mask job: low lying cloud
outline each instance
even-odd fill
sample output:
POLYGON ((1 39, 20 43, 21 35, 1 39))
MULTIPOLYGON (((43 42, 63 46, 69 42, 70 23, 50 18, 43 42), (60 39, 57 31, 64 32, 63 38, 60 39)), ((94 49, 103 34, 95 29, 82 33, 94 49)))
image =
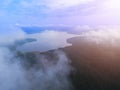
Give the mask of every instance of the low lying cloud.
MULTIPOLYGON (((32 58, 28 58, 27 54, 19 52, 16 49, 15 45, 17 41, 26 39, 28 37, 24 32, 18 30, 18 28, 8 27, 7 28, 3 27, 2 29, 3 31, 1 35, 0 36, 1 37, 0 40, 0 89, 3 90, 49 90, 69 90, 73 88, 69 79, 69 76, 71 72, 72 68, 70 64, 70 60, 66 57, 65 53, 61 51, 57 51, 53 53, 53 57, 56 57, 54 58, 49 58, 49 55, 45 54, 38 54, 32 53, 35 54, 35 60, 33 60, 33 62, 38 62, 31 66, 27 67, 28 63, 33 64, 32 62, 32 58), (4 31, 4 28, 6 31, 11 30, 9 33, 4 31), (13 48, 8 47, 10 46, 14 47, 13 48), (20 55, 18 54, 20 53, 20 55)), ((47 48, 50 44, 50 46, 56 44, 57 46, 58 42, 58 41, 62 41, 65 36, 63 35, 67 35, 66 33, 62 33, 61 36, 62 36, 60 40, 56 41, 54 40, 58 39, 59 33, 54 31, 45 31, 45 33, 37 34, 39 35, 32 35, 35 36, 37 38, 41 38, 39 41, 43 40, 42 41, 41 43, 45 42, 43 43, 45 44, 39 47, 43 48, 43 46, 46 44, 48 44, 46 47, 45 48, 47 48), (49 44, 46 42, 48 41, 54 41, 54 43, 49 43, 49 44)), ((28 39, 26 40, 30 40, 36 41, 33 39, 28 39)), ((65 40, 62 42, 61 43, 65 42, 65 40)), ((69 37, 69 36, 70 35, 66 36, 69 37)))
POLYGON ((25 33, 22 31, 17 27, 13 25, 5 24, 4 26, 4 24, 0 26, 1 27, 0 34, 0 46, 8 45, 13 44, 14 44, 15 41, 20 40, 25 38, 25 33))
MULTIPOLYGON (((50 53, 40 53, 36 52, 28 54, 19 52, 16 49, 14 50, 8 47, 4 45, 2 41, 6 40, 6 41, 10 39, 6 38, 3 38, 5 39, 1 39, 0 48, 0 89, 3 90, 35 90, 65 90, 69 90, 73 89, 72 84, 69 78, 70 73, 73 68, 71 66, 71 62, 65 54, 64 52, 60 51, 56 51, 52 52, 52 56, 50 53)), ((89 68, 88 71, 93 72, 99 72, 97 73, 92 73, 92 75, 101 73, 100 74, 101 78, 103 75, 103 77, 111 79, 116 80, 116 78, 119 74, 118 73, 118 69, 120 66, 118 62, 119 62, 119 56, 120 48, 119 50, 120 40, 120 34, 119 27, 107 27, 103 26, 94 28, 92 28, 88 26, 79 26, 74 29, 73 28, 73 33, 77 33, 77 35, 69 34, 65 32, 51 31, 47 30, 41 33, 30 35, 25 35, 22 33, 18 38, 16 33, 13 39, 13 37, 11 38, 12 42, 6 42, 9 47, 10 43, 14 45, 14 41, 18 40, 25 37, 28 38, 37 38, 38 42, 34 42, 28 43, 33 47, 32 50, 36 51, 39 49, 45 50, 43 48, 48 49, 46 50, 57 49, 58 47, 62 47, 68 45, 72 45, 66 42, 66 40, 73 37, 73 39, 77 37, 79 38, 76 40, 78 45, 75 45, 75 43, 72 43, 73 45, 71 49, 74 49, 73 52, 68 52, 71 53, 72 57, 77 56, 78 53, 78 57, 74 60, 72 61, 78 64, 79 66, 80 61, 84 59, 84 64, 83 62, 84 67, 89 68), (35 46, 36 47, 38 48, 35 50, 35 46), (77 58, 78 58, 79 61, 77 61, 77 58)), ((23 47, 26 49, 28 50, 32 48, 23 47)), ((18 49, 21 50, 23 49, 18 49)))
POLYGON ((30 51, 38 51, 42 52, 54 49, 60 48, 71 45, 72 44, 68 44, 66 41, 67 39, 76 36, 73 34, 69 34, 65 31, 64 33, 63 31, 61 32, 56 30, 54 31, 55 30, 50 31, 52 30, 48 31, 50 30, 46 30, 40 33, 28 35, 26 37, 30 38, 34 38, 38 40, 35 42, 27 43, 22 46, 18 47, 18 50, 27 52, 30 51))
POLYGON ((28 90, 23 88, 26 88, 27 84, 28 84, 26 78, 25 80, 24 71, 19 62, 19 58, 15 58, 13 53, 11 53, 11 51, 7 48, 0 47, 0 74, 1 72, 0 77, 0 89, 5 90, 12 90, 10 89, 15 90, 20 90, 18 89, 28 90))
MULTIPOLYGON (((79 70, 79 72, 81 72, 86 75, 91 79, 88 81, 88 78, 86 78, 88 82, 87 81, 85 85, 85 88, 89 85, 94 87, 91 89, 95 88, 95 90, 102 88, 101 90, 106 90, 106 86, 108 90, 110 85, 113 88, 118 88, 120 87, 116 87, 120 85, 120 70, 117 68, 120 68, 120 48, 120 29, 119 27, 107 26, 99 26, 101 27, 91 28, 89 27, 90 30, 89 31, 80 33, 80 36, 79 36, 72 38, 68 39, 68 42, 73 44, 72 45, 70 48, 68 46, 68 50, 69 48, 71 50, 67 52, 70 53, 70 57, 73 58, 73 63, 75 63, 75 68, 76 66, 79 70), (92 82, 91 78, 92 78, 94 77, 96 81, 93 80, 93 83, 90 83, 92 82), (95 85, 96 84, 99 86, 95 87, 95 85), (89 82, 89 84, 87 83, 89 82), (101 87, 102 86, 104 87, 101 87)), ((79 81, 80 79, 77 81, 81 83, 83 82, 81 81, 79 81)), ((87 89, 89 90, 89 88, 87 89)))
POLYGON ((11 51, 9 48, 4 47, 0 47, 0 82, 0 89, 3 90, 23 90, 49 90, 70 90, 72 87, 71 83, 69 80, 69 75, 71 71, 72 68, 71 67, 68 59, 63 52, 60 51, 54 52, 54 57, 55 55, 56 59, 51 59, 46 55, 42 55, 40 54, 36 55, 36 60, 32 62, 37 62, 35 65, 30 67, 27 69, 25 68, 28 68, 27 66, 23 66, 23 64, 22 63, 30 63, 30 62, 32 58, 27 59, 27 62, 26 60, 22 60, 23 61, 21 64, 21 58, 22 57, 18 56, 16 58, 16 53, 11 51))
POLYGON ((120 41, 120 29, 119 31, 120 27, 111 26, 105 27, 107 26, 102 26, 98 27, 94 28, 96 29, 92 28, 91 29, 92 29, 94 30, 90 30, 90 29, 89 27, 89 31, 82 34, 81 36, 85 37, 88 41, 93 41, 97 43, 97 44, 101 44, 105 43, 103 44, 117 45, 119 46, 120 42, 119 39, 120 41))

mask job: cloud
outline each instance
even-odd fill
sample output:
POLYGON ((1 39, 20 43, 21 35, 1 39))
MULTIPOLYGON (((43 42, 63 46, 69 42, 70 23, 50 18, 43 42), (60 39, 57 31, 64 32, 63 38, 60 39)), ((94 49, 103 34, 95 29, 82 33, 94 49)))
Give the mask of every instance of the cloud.
MULTIPOLYGON (((71 90, 72 88, 72 86, 69 76, 71 72, 72 68, 70 64, 70 60, 67 57, 64 52, 60 51, 56 51, 52 53, 53 57, 49 56, 49 54, 40 54, 32 53, 33 57, 35 54, 35 58, 33 59, 28 57, 31 57, 31 55, 28 55, 24 53, 20 53, 20 52, 13 48, 9 48, 10 45, 13 45, 13 47, 15 43, 13 42, 23 39, 27 38, 27 35, 26 35, 16 27, 6 25, 2 27, 1 26, 0 41, 0 90, 28 90, 32 89, 39 90, 71 90), (34 65, 30 61, 35 62, 34 65), (30 63, 30 67, 29 65, 30 63), (9 27, 6 27, 7 26, 9 27), (31 66, 32 65, 34 66, 31 66)), ((45 40, 47 39, 52 40, 59 39, 58 37, 59 33, 52 31, 48 33, 43 33, 41 34, 43 41, 41 42, 46 42, 44 45, 47 43, 45 40), (56 37, 57 35, 57 39, 56 37)), ((62 38, 64 38, 64 35, 66 35, 66 33, 61 33, 64 34, 62 38)), ((50 43, 48 46, 51 44, 55 44, 53 43, 50 43)), ((56 44, 58 44, 58 42, 54 43, 56 44)), ((38 36, 40 39, 39 35, 38 33, 38 36)), ((43 48, 43 46, 40 47, 43 48)), ((36 38, 36 35, 35 36, 36 38)))
POLYGON ((77 32, 80 33, 81 37, 84 37, 85 40, 89 42, 93 42, 97 44, 101 44, 111 46, 119 46, 120 44, 120 40, 119 42, 120 38, 120 30, 119 32, 120 27, 118 26, 99 26, 92 28, 94 27, 88 27, 87 25, 87 28, 82 28, 82 27, 77 28, 77 32), (86 30, 87 29, 87 32, 83 32, 86 30), (81 31, 81 30, 83 30, 82 34, 81 31))
POLYGON ((31 57, 31 60, 26 55, 26 59, 23 58, 18 55, 16 54, 18 53, 12 52, 13 51, 6 47, 0 47, 0 83, 0 89, 5 90, 25 90, 30 90, 31 88, 37 90, 56 90, 69 90, 73 87, 72 86, 71 82, 70 82, 68 77, 72 69, 72 67, 71 67, 68 59, 65 54, 61 51, 57 51, 53 53, 53 56, 57 58, 55 59, 50 59, 48 55, 47 57, 47 54, 43 55, 39 54, 40 55, 36 55, 36 58, 34 62, 37 61, 39 61, 32 66, 28 69, 27 65, 28 65, 32 59, 31 57), (25 66, 21 63, 26 63, 25 66), (21 58, 22 60, 24 62, 21 62, 21 58), (26 60, 27 59, 29 60, 26 60))
POLYGON ((71 82, 70 82, 68 77, 72 69, 70 65, 69 64, 68 58, 67 58, 63 52, 59 51, 55 51, 53 54, 53 58, 54 58, 54 56, 58 58, 58 59, 49 59, 49 55, 45 54, 46 55, 37 55, 37 57, 36 57, 38 61, 36 65, 35 65, 33 69, 32 67, 28 73, 29 75, 28 80, 30 77, 30 81, 32 78, 32 82, 31 85, 33 89, 40 90, 49 90, 47 89, 54 90, 71 90, 72 88, 71 82))
POLYGON ((27 43, 22 46, 18 47, 18 50, 27 52, 30 51, 36 51, 36 50, 41 52, 50 50, 60 48, 71 45, 67 43, 66 40, 67 39, 76 36, 73 34, 69 34, 65 31, 66 32, 62 32, 55 30, 50 30, 52 31, 46 30, 44 31, 43 32, 31 35, 27 35, 26 37, 30 38, 34 38, 38 40, 36 42, 28 43, 27 43))
POLYGON ((55 1, 51 0, 49 3, 51 4, 48 4, 49 7, 54 10, 54 9, 58 9, 65 8, 63 9, 70 7, 83 4, 86 3, 87 3, 95 0, 73 0, 75 1, 71 0, 67 0, 55 1))
POLYGON ((0 77, 0 89, 7 90, 11 90, 9 89, 16 90, 16 89, 19 90, 19 86, 22 86, 20 87, 24 89, 23 90, 25 90, 24 88, 28 85, 25 84, 27 84, 24 75, 24 71, 19 62, 19 58, 15 58, 14 55, 8 48, 4 47, 0 47, 0 74, 1 72, 0 77))
POLYGON ((118 25, 120 24, 119 19, 120 12, 119 9, 120 6, 119 5, 120 2, 117 0, 102 0, 100 1, 95 1, 87 3, 82 5, 82 4, 80 5, 76 5, 72 7, 62 9, 57 11, 53 13, 54 18, 51 19, 55 20, 59 21, 58 22, 72 25, 76 24, 78 25, 82 24, 80 25, 93 25, 91 26, 95 25, 93 26, 100 25, 118 25), (65 22, 62 22, 63 21, 65 22))
MULTIPOLYGON (((14 45, 16 41, 23 40, 28 37, 30 36, 28 34, 28 36, 17 27, 13 25, 4 25, 4 23, 1 27, 0 40, 0 81, 0 89, 3 90, 11 90, 9 89, 16 90, 30 90, 32 87, 32 89, 41 90, 49 90, 47 89, 54 90, 70 90, 72 87, 72 85, 70 81, 69 82, 69 77, 72 68, 70 64, 70 60, 66 57, 65 53, 61 51, 57 51, 53 53, 53 57, 57 57, 51 59, 49 55, 45 54, 44 55, 42 54, 36 55, 36 58, 34 62, 38 61, 39 62, 29 68, 29 66, 27 67, 28 64, 34 64, 30 62, 33 59, 31 58, 25 54, 21 53, 25 58, 18 55, 18 51, 15 49, 14 45), (13 48, 9 48, 12 44, 13 48)), ((52 42, 48 44, 47 41, 50 40, 50 41, 53 40, 57 39, 58 40, 62 40, 58 38, 59 34, 58 32, 50 31, 52 32, 46 31, 45 33, 39 34, 37 35, 39 36, 33 35, 34 36, 40 38, 41 35, 41 39, 38 41, 44 40, 40 43, 45 42, 43 46, 40 47, 43 48, 46 44, 47 43, 49 47, 50 44, 55 45, 53 44, 58 44, 58 41, 55 41, 55 43, 52 43, 52 42)), ((66 37, 64 35, 68 35, 67 37, 69 37, 69 34, 63 33, 62 32, 63 36, 62 39, 66 37)), ((46 46, 45 48, 47 48, 46 46)), ((65 40, 64 41, 65 43, 65 40)), ((61 43, 62 45, 62 42, 61 43)), ((33 54, 34 56, 34 53, 33 54)))
POLYGON ((31 7, 37 7, 38 6, 42 8, 43 6, 43 8, 46 7, 51 10, 54 10, 62 8, 68 8, 69 7, 78 5, 86 3, 93 1, 95 0, 73 0, 75 1, 71 0, 62 0, 58 1, 50 0, 35 0, 30 2, 28 1, 21 1, 20 4, 24 7, 30 8, 31 7))
MULTIPOLYGON (((2 2, 1 6, 6 7, 2 9, 4 9, 4 10, 9 12, 12 13, 22 14, 22 13, 26 15, 28 14, 31 15, 36 15, 33 13, 36 13, 38 15, 47 15, 49 16, 50 15, 51 17, 52 13, 53 13, 59 10, 63 10, 63 11, 72 7, 74 8, 74 7, 78 6, 82 6, 87 4, 88 5, 95 2, 97 0, 62 0, 58 1, 50 0, 37 0, 31 1, 33 0, 29 0, 23 1, 25 0, 19 0, 15 2, 14 0, 7 0, 3 2, 2 2), (14 8, 16 9, 13 9, 14 8)), ((60 15, 60 12, 59 13, 60 15)))
POLYGON ((3 5, 3 2, 1 2, 1 7, 2 7, 0 12, 2 16, 0 22, 8 23, 12 23, 29 24, 43 24, 41 25, 50 24, 61 24, 76 25, 80 25, 78 24, 85 25, 98 25, 105 24, 103 25, 112 24, 118 24, 120 23, 118 19, 119 19, 120 12, 119 9, 119 4, 120 2, 117 0, 99 0, 101 1, 95 0, 62 0, 58 1, 50 0, 20 0, 16 1, 12 0, 6 0, 3 5))
POLYGON ((1 25, 0 26, 1 29, 0 34, 0 46, 3 45, 8 45, 13 44, 16 40, 20 40, 25 38, 25 33, 23 32, 17 27, 13 25, 5 24, 6 25, 3 24, 1 25))

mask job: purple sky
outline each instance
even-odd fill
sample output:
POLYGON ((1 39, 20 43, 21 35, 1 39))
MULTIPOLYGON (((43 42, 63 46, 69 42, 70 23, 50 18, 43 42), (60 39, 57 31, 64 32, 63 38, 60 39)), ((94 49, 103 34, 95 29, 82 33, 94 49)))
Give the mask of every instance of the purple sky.
POLYGON ((37 25, 41 25, 52 24, 56 25, 60 24, 71 25, 94 25, 92 26, 101 25, 119 25, 120 23, 120 1, 118 0, 78 0, 16 0, 0 0, 1 1, 0 6, 0 23, 3 24, 15 24, 30 25, 28 24, 37 25))

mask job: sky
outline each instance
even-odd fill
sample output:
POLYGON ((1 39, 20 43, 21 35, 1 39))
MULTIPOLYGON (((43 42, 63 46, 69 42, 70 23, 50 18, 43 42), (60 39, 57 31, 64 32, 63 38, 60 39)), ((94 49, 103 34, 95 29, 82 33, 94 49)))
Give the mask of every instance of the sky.
POLYGON ((57 25, 61 24, 68 25, 73 25, 71 26, 78 25, 89 25, 93 26, 100 25, 119 25, 120 23, 120 1, 118 0, 0 0, 1 4, 0 2, 0 24, 5 24, 28 25, 45 25, 50 24, 57 25))
POLYGON ((119 26, 120 24, 120 1, 118 0, 0 0, 0 43, 3 43, 12 42, 17 39, 20 39, 25 37, 25 33, 20 29, 20 26, 44 26, 51 25, 56 26, 60 25, 76 27, 78 32, 79 32, 79 29, 81 29, 84 31, 86 28, 86 26, 88 30, 89 26, 91 31, 91 27, 104 26, 119 26), (83 29, 83 27, 85 27, 84 30, 83 29))

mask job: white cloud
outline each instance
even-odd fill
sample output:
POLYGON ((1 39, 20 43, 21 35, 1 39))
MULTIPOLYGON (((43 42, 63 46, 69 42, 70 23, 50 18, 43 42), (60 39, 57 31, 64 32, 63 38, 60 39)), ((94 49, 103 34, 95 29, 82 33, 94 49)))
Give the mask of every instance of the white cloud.
POLYGON ((90 42, 94 42, 98 44, 101 44, 111 46, 111 45, 114 46, 119 46, 120 44, 120 27, 118 26, 98 26, 100 27, 92 28, 91 29, 91 30, 82 34, 82 36, 86 38, 86 40, 88 40, 90 42))
MULTIPOLYGON (((72 86, 72 85, 68 78, 70 73, 71 73, 72 67, 71 67, 69 59, 66 57, 65 53, 60 51, 56 51, 52 53, 53 57, 57 57, 53 59, 52 57, 50 60, 49 55, 45 54, 44 55, 40 54, 34 54, 36 55, 35 60, 28 58, 26 54, 25 59, 23 57, 22 60, 20 55, 19 57, 19 55, 8 48, 6 47, 0 47, 0 90, 28 90, 32 89, 37 90, 71 90, 72 86), (31 60, 36 62, 34 64, 31 62, 30 62, 31 60), (31 64, 30 66, 28 65, 31 64)), ((24 53, 23 55, 25 55, 24 53)))
POLYGON ((14 26, 15 25, 11 26, 13 25, 9 25, 5 24, 7 25, 1 25, 0 28, 1 28, 0 35, 0 45, 3 45, 1 46, 6 45, 13 44, 16 40, 20 40, 25 38, 25 33, 23 31, 19 30, 20 29, 14 26))
POLYGON ((20 5, 24 7, 29 8, 33 7, 34 8, 35 7, 46 8, 50 10, 54 10, 58 9, 67 8, 69 7, 78 5, 83 4, 94 1, 96 0, 55 0, 57 1, 53 0, 35 0, 30 2, 28 1, 24 1, 22 0, 20 3, 20 5))
MULTIPOLYGON (((42 23, 53 24, 57 24, 55 23, 62 24, 70 24, 68 23, 74 24, 78 23, 79 25, 81 22, 82 26, 83 24, 87 25, 96 24, 120 24, 119 20, 120 12, 120 1, 118 0, 99 0, 101 1, 95 0, 18 0, 13 6, 15 6, 16 9, 13 12, 16 12, 18 14, 14 14, 11 12, 9 13, 8 14, 11 14, 8 16, 7 14, 5 15, 4 14, 3 12, 0 12, 1 13, 4 15, 1 15, 7 18, 4 18, 4 19, 8 18, 9 19, 9 21, 19 22, 28 23, 26 24, 33 23, 39 23, 45 25, 42 23), (15 20, 11 20, 12 17, 15 20), (39 22, 40 19, 43 22, 39 22), (12 16, 15 15, 16 15, 16 17, 12 16), (23 20, 24 19, 26 20, 23 20)), ((11 5, 9 9, 7 10, 13 10, 12 7, 13 0, 6 0, 6 1, 4 5, 11 5)), ((8 22, 7 19, 6 22, 8 22)), ((2 21, 2 18, 1 19, 2 21)), ((4 21, 5 23, 5 20, 4 21)))
POLYGON ((61 8, 65 8, 78 5, 87 3, 95 0, 61 0, 57 1, 53 0, 49 0, 48 6, 52 9, 61 8))
POLYGON ((44 32, 31 35, 25 36, 29 38, 34 38, 38 40, 35 42, 30 43, 26 43, 25 45, 18 47, 18 50, 25 52, 24 51, 26 52, 31 51, 40 51, 41 52, 50 50, 60 48, 71 45, 72 44, 68 44, 66 40, 69 38, 76 36, 73 34, 69 34, 65 32, 53 31, 55 30, 51 31, 47 30, 49 31, 44 31, 44 32))

